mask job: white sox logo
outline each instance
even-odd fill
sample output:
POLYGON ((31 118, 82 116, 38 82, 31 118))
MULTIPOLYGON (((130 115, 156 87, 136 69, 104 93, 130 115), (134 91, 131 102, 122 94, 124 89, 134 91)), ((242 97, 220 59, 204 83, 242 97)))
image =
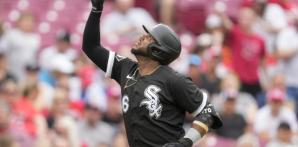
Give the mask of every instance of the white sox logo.
POLYGON ((160 104, 160 102, 158 92, 162 90, 157 86, 155 85, 150 85, 145 89, 144 94, 144 96, 148 99, 144 99, 140 104, 140 107, 144 105, 146 106, 146 107, 149 111, 149 116, 151 117, 155 117, 157 120, 160 116, 162 111, 162 104, 160 104))

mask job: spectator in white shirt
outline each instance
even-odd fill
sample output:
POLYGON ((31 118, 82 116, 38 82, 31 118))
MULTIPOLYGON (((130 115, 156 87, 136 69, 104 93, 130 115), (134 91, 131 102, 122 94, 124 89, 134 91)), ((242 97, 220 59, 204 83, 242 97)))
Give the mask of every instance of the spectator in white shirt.
POLYGON ((238 78, 235 74, 229 73, 222 79, 221 84, 221 90, 219 94, 213 95, 212 100, 212 102, 217 110, 221 112, 223 111, 224 97, 233 95, 236 99, 235 100, 236 104, 235 108, 237 113, 241 114, 244 117, 248 124, 252 124, 255 119, 255 117, 258 107, 257 109, 257 104, 254 98, 250 94, 243 92, 239 92, 240 86, 240 82, 238 78), (245 108, 245 109, 242 108, 246 107, 245 108))
POLYGON ((282 122, 286 122, 289 124, 293 131, 297 131, 297 120, 294 111, 291 110, 284 106, 285 97, 285 93, 283 90, 277 89, 271 89, 267 94, 267 104, 263 107, 257 112, 256 119, 254 125, 254 129, 256 133, 260 136, 262 140, 267 141, 275 136, 279 125, 282 122))
POLYGON ((40 55, 40 65, 43 70, 49 70, 50 66, 49 61, 53 58, 60 55, 64 55, 71 63, 77 56, 77 53, 75 49, 73 48, 72 47, 70 38, 71 36, 69 32, 65 31, 62 31, 58 33, 56 39, 56 44, 47 48, 43 49, 40 55))
POLYGON ((103 35, 109 35, 114 34, 118 36, 128 36, 132 35, 133 36, 137 35, 137 29, 142 28, 141 26, 144 25, 148 26, 152 26, 156 23, 155 22, 151 15, 145 10, 141 8, 137 8, 133 7, 134 3, 134 0, 116 0, 115 3, 116 9, 106 16, 103 22, 102 28, 103 32, 102 30, 103 35))
POLYGON ((7 31, 4 35, 1 40, 2 40, 0 44, 0 51, 6 55, 8 60, 9 67, 9 71, 19 80, 23 80, 25 76, 25 66, 29 64, 36 63, 36 57, 38 48, 39 50, 40 42, 40 36, 34 32, 34 23, 35 19, 34 16, 28 13, 22 13, 16 23, 16 28, 7 31))
POLYGON ((102 121, 102 111, 98 106, 91 104, 86 104, 85 107, 84 114, 84 118, 79 124, 79 130, 80 134, 81 142, 89 147, 106 146, 110 146, 113 141, 114 136, 115 132, 114 128, 110 125, 102 121))
POLYGON ((276 52, 280 62, 279 66, 282 72, 282 73, 285 77, 285 82, 287 91, 287 95, 295 102, 296 112, 296 116, 298 116, 298 75, 297 77, 298 71, 298 65, 297 67, 298 61, 298 43, 297 41, 298 37, 298 33, 296 29, 294 28, 289 28, 291 27, 281 30, 276 39, 276 45, 277 49, 276 52))
POLYGON ((296 141, 296 144, 295 141, 293 139, 293 133, 289 124, 285 122, 282 122, 279 126, 277 132, 276 138, 275 138, 268 143, 266 147, 294 147, 298 145, 296 141))

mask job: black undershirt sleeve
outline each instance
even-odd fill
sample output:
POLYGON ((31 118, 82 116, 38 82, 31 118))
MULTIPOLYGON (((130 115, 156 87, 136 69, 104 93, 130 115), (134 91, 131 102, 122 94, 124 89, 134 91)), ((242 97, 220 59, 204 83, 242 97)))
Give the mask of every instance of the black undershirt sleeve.
POLYGON ((107 68, 108 61, 109 55, 109 51, 103 47, 102 46, 100 42, 100 29, 99 25, 100 23, 100 19, 101 13, 99 13, 91 12, 88 18, 84 31, 83 35, 83 39, 82 48, 85 54, 101 69, 106 72, 107 68))

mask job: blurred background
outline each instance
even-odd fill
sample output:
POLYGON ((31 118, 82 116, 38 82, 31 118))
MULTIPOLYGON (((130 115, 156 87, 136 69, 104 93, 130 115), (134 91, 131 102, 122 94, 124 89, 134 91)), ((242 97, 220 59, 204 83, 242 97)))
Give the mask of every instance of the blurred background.
MULTIPOLYGON (((143 32, 141 25, 153 26, 158 23, 164 23, 175 29, 180 36, 183 48, 181 56, 170 66, 189 77, 201 88, 207 89, 210 94, 210 99, 220 113, 225 125, 220 130, 212 131, 195 146, 210 147, 298 147, 298 141, 298 38, 298 0, 106 0, 101 22, 102 42, 108 48, 130 58, 134 58, 130 53, 130 46, 143 32)), ((104 73, 100 71, 86 57, 81 51, 82 35, 87 18, 91 9, 90 0, 0 0, 0 147, 128 147, 122 119, 122 112, 120 103, 121 95, 119 87, 114 81, 104 78, 104 73)), ((192 118, 187 116, 185 128, 189 128, 192 118)))

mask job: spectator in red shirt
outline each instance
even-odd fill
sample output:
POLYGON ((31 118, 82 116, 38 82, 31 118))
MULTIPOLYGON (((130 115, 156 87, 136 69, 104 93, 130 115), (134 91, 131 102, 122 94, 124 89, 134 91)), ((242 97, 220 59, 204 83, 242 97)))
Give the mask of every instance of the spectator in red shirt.
POLYGON ((12 136, 15 141, 19 143, 22 147, 29 147, 33 146, 36 132, 33 128, 35 128, 35 125, 33 124, 32 117, 33 115, 28 107, 27 103, 21 103, 22 99, 20 97, 16 82, 15 82, 11 80, 6 80, 0 87, 1 91, 0 92, 0 134, 6 134, 12 136))
POLYGON ((232 50, 232 60, 233 68, 240 78, 242 84, 241 89, 242 91, 250 93, 255 96, 261 91, 261 87, 259 82, 259 78, 258 74, 260 65, 263 68, 263 60, 265 56, 266 52, 264 40, 259 36, 252 31, 252 27, 253 27, 256 16, 255 12, 251 8, 247 7, 241 7, 238 17, 238 24, 234 25, 226 16, 222 17, 226 28, 229 32, 227 40, 232 50))

